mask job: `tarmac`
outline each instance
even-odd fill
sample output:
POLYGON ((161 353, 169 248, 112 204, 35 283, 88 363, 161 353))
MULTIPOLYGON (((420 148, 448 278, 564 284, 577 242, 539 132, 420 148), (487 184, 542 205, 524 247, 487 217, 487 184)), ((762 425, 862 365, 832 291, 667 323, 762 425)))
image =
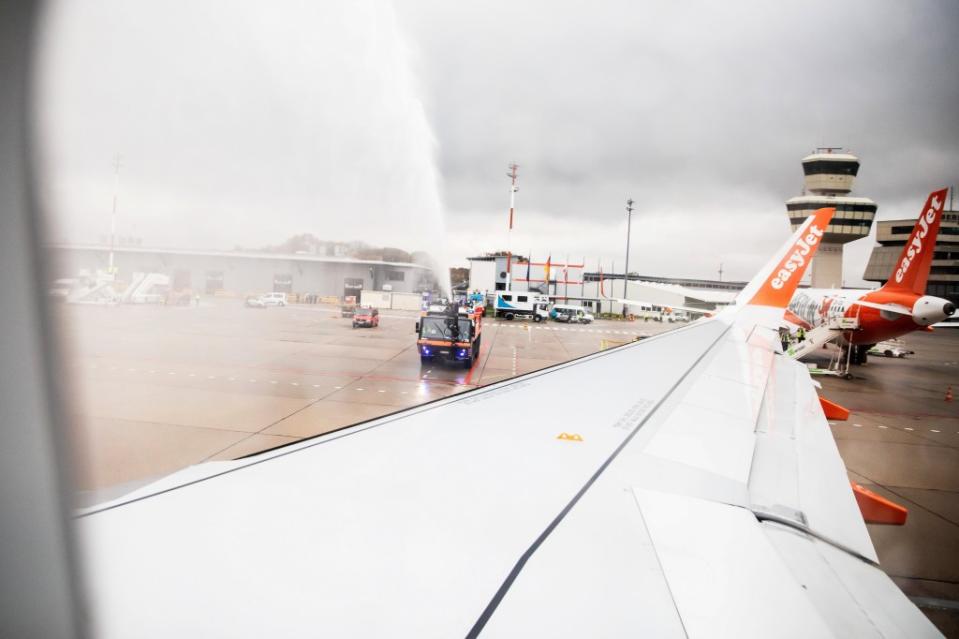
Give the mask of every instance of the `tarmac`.
MULTIPOLYGON (((63 306, 60 319, 69 351, 63 379, 70 390, 74 446, 80 451, 76 480, 79 504, 95 503, 195 463, 240 457, 535 370, 673 328, 661 322, 597 321, 587 326, 485 319, 480 357, 470 370, 439 365, 422 366, 415 345, 414 324, 419 313, 383 310, 379 328, 354 330, 335 306, 293 305, 283 308, 251 309, 234 299, 205 298, 198 307, 128 306, 63 306)), ((853 410, 849 421, 830 423, 851 480, 910 509, 905 526, 868 526, 883 568, 946 635, 959 637, 959 401, 944 401, 949 385, 959 394, 959 330, 911 333, 904 341, 916 353, 902 360, 870 356, 867 365, 853 368, 854 380, 819 376, 823 396, 853 410)), ((814 360, 828 361, 828 350, 814 360)))
POLYGON ((61 325, 66 330, 75 445, 81 452, 76 482, 84 503, 126 490, 187 466, 213 460, 232 459, 330 431, 422 403, 556 364, 673 327, 659 322, 598 321, 587 326, 484 319, 480 356, 470 370, 438 364, 422 367, 415 343, 415 323, 419 312, 381 311, 379 327, 353 329, 351 319, 341 317, 338 306, 298 305, 261 309, 245 308, 239 300, 209 298, 198 307, 134 306, 64 306, 61 325))
POLYGON ((946 400, 947 390, 959 391, 959 329, 947 328, 926 332, 914 332, 902 340, 915 354, 902 359, 870 356, 866 365, 853 367, 854 380, 826 377, 818 378, 823 386, 821 395, 852 410, 849 420, 830 423, 850 479, 910 510, 905 526, 867 525, 883 569, 947 636, 959 638, 959 402, 946 400))

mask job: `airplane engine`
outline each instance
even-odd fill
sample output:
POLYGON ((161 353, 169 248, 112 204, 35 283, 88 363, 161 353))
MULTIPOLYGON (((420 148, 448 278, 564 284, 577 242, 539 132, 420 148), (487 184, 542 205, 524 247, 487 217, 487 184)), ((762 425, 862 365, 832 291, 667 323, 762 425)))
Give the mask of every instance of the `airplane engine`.
POLYGON ((912 309, 913 319, 916 323, 922 326, 928 326, 946 319, 954 314, 956 310, 955 305, 948 300, 932 296, 923 296, 916 301, 912 309))

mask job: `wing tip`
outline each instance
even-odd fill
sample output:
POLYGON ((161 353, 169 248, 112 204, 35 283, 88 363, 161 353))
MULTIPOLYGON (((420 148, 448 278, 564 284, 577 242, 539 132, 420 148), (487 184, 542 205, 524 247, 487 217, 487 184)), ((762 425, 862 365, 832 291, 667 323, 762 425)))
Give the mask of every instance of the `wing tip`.
POLYGON ((781 258, 769 269, 759 274, 756 279, 762 278, 762 284, 746 305, 763 306, 785 309, 789 303, 816 252, 821 244, 828 225, 835 212, 835 207, 820 208, 808 218, 781 250, 781 258))

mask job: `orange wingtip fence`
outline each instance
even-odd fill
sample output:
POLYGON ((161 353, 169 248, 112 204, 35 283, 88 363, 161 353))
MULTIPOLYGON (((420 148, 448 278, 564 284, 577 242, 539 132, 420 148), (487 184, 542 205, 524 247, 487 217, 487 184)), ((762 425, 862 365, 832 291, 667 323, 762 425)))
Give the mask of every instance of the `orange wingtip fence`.
POLYGON ((905 507, 888 500, 856 483, 850 482, 859 508, 866 523, 897 525, 905 525, 909 511, 905 507))
POLYGON ((850 414, 850 411, 844 407, 822 397, 819 397, 820 404, 827 419, 832 420, 844 421, 848 419, 850 414))

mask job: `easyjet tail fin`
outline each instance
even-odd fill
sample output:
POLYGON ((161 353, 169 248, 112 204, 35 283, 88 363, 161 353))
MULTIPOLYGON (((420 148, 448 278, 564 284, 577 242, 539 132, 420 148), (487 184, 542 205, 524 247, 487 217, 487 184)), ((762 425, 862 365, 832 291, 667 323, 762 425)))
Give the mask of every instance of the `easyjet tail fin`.
POLYGON ((907 242, 894 266, 889 278, 883 289, 890 290, 910 291, 920 295, 924 295, 931 267, 936 239, 939 231, 947 190, 941 189, 930 194, 919 216, 907 242))
POLYGON ((821 242, 828 225, 835 212, 835 208, 824 208, 818 210, 806 220, 770 261, 750 282, 737 297, 736 304, 773 307, 783 309, 787 307, 798 285, 821 242))

